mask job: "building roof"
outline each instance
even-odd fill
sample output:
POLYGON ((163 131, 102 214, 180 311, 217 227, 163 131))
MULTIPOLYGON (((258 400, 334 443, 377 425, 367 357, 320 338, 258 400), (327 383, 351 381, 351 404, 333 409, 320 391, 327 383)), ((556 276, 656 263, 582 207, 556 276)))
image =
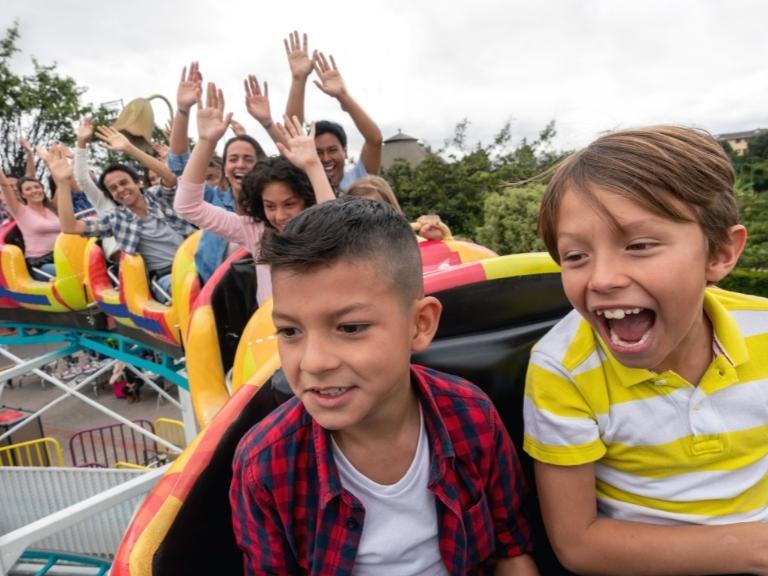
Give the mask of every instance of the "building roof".
POLYGON ((729 140, 748 139, 754 137, 766 130, 762 128, 758 128, 753 130, 730 133, 720 134, 715 137, 719 140, 729 140))
POLYGON ((398 128, 398 133, 395 135, 385 140, 384 143, 390 143, 404 141, 418 141, 415 137, 405 134, 400 130, 398 128))

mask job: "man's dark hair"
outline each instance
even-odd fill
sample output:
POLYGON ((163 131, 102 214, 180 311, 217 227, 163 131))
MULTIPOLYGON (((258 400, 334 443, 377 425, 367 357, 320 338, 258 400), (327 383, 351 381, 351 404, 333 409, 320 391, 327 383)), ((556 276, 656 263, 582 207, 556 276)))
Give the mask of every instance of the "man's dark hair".
POLYGON ((323 120, 315 122, 315 138, 325 133, 330 133, 336 136, 340 142, 343 148, 347 148, 347 136, 343 128, 340 124, 330 121, 323 120))
POLYGON ((99 177, 98 184, 99 188, 103 191, 108 198, 114 202, 116 202, 110 191, 107 188, 105 184, 105 177, 111 173, 121 171, 127 173, 132 180, 137 183, 142 181, 141 176, 134 169, 127 165, 115 163, 117 164, 112 164, 106 167, 99 177))
POLYGON ((381 276, 381 281, 388 282, 392 290, 406 305, 423 295, 422 263, 417 241, 408 221, 388 204, 363 198, 343 197, 339 199, 322 203, 302 212, 290 221, 281 232, 269 231, 262 240, 259 262, 270 265, 273 272, 288 269, 298 274, 342 261, 373 262, 381 276))
POLYGON ((266 217, 263 202, 263 192, 268 185, 274 183, 282 183, 292 190, 304 202, 305 208, 316 204, 314 189, 305 173, 291 164, 287 159, 281 156, 274 156, 258 162, 243 180, 242 187, 238 200, 243 212, 258 221, 263 221, 267 226, 272 227, 266 217))
POLYGON ((225 144, 222 157, 223 161, 222 168, 226 161, 228 150, 231 144, 240 141, 246 142, 253 147, 256 159, 258 161, 265 160, 267 156, 260 144, 252 137, 246 134, 240 134, 229 139, 225 144))

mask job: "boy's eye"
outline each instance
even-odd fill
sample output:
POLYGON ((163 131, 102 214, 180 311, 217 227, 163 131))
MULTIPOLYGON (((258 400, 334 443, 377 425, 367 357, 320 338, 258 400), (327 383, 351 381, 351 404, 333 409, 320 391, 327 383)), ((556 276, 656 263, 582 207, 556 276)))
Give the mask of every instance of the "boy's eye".
POLYGON ((630 244, 627 248, 628 250, 633 251, 642 251, 647 250, 653 248, 656 244, 652 242, 646 241, 640 241, 630 244))
POLYGON ((351 335, 359 334, 367 330, 371 326, 368 324, 344 324, 339 326, 339 331, 344 334, 351 335))
POLYGON ((569 252, 561 256, 561 261, 574 264, 580 262, 586 258, 586 254, 582 252, 569 252))
POLYGON ((280 338, 290 338, 295 336, 299 333, 298 329, 291 327, 279 327, 276 331, 277 336, 280 338))

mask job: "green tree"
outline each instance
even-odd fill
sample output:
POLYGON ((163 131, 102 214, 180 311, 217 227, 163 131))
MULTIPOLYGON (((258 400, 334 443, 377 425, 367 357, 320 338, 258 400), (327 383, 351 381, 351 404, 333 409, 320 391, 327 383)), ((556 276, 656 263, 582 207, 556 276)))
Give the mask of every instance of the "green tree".
POLYGON ((492 193, 486 196, 484 204, 484 223, 477 229, 477 239, 479 243, 490 248, 500 254, 519 253, 545 250, 537 232, 537 223, 539 208, 545 188, 543 183, 531 183, 520 187, 509 187, 499 192, 492 193))
POLYGON ((74 142, 74 126, 82 115, 93 115, 98 123, 110 120, 111 113, 104 109, 82 104, 80 98, 85 91, 70 77, 58 75, 55 64, 43 65, 32 57, 33 73, 26 75, 20 75, 13 72, 10 65, 11 57, 20 50, 15 46, 19 38, 19 27, 16 21, 6 32, 0 43, 0 113, 0 149, 2 168, 8 174, 23 174, 25 163, 24 153, 19 142, 20 135, 26 137, 33 146, 48 146, 58 141, 71 146, 74 142))
POLYGON ((742 221, 748 230, 748 238, 746 247, 739 261, 739 267, 749 269, 768 270, 768 192, 758 192, 743 186, 737 186, 737 192, 742 203, 742 221))
POLYGON ((392 185, 405 212, 411 219, 426 213, 437 213, 449 226, 455 234, 472 237, 484 223, 484 208, 486 197, 500 191, 506 183, 529 179, 547 168, 563 154, 548 150, 556 133, 554 123, 549 123, 532 143, 524 139, 516 146, 512 146, 511 126, 508 121, 495 136, 490 144, 479 142, 471 149, 467 147, 467 130, 470 122, 466 118, 456 125, 453 136, 445 141, 445 147, 437 152, 429 154, 416 169, 402 161, 397 161, 382 174, 392 185))

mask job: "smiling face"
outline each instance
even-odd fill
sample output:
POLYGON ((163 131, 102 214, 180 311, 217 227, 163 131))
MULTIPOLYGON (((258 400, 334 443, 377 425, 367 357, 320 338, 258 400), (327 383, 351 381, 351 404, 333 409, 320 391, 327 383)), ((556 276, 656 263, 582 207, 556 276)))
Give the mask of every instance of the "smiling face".
MULTIPOLYGON (((697 222, 678 222, 664 218, 615 193, 594 187, 592 200, 572 190, 566 191, 560 203, 556 236, 564 289, 570 302, 600 335, 617 360, 628 367, 649 369, 658 372, 673 370, 695 384, 710 362, 712 355, 712 334, 710 324, 703 312, 703 297, 706 283, 719 281, 731 269, 724 255, 709 253, 707 240, 697 222)), ((678 202, 670 196, 669 202, 678 202)))
POLYGON ((325 429, 352 431, 375 427, 400 413, 413 398, 410 384, 409 361, 411 352, 424 349, 430 340, 418 336, 423 330, 422 302, 433 299, 412 300, 408 305, 394 292, 379 265, 366 261, 338 261, 300 274, 286 268, 273 271, 272 278, 274 305, 273 314, 282 366, 292 390, 315 420, 325 429))
POLYGON ((262 194, 262 198, 265 216, 271 225, 280 232, 287 222, 305 209, 305 201, 300 197, 288 186, 282 182, 272 182, 265 186, 262 194))
POLYGON ((129 208, 133 207, 143 201, 143 197, 139 181, 134 181, 130 174, 121 170, 116 170, 107 174, 104 178, 103 183, 116 202, 129 208))
POLYGON ((238 140, 230 143, 226 151, 226 156, 224 160, 224 174, 230 185, 233 195, 237 198, 242 188, 242 181, 247 173, 254 167, 257 161, 257 156, 256 151, 250 143, 246 141, 238 140))
POLYGON ((315 137, 316 150, 331 185, 336 187, 341 181, 344 174, 344 168, 347 154, 345 149, 336 135, 329 132, 327 132, 315 137))
POLYGON ((45 199, 45 194, 44 189, 41 183, 35 180, 27 180, 22 183, 20 193, 22 199, 28 204, 35 205, 39 205, 43 203, 45 199))

